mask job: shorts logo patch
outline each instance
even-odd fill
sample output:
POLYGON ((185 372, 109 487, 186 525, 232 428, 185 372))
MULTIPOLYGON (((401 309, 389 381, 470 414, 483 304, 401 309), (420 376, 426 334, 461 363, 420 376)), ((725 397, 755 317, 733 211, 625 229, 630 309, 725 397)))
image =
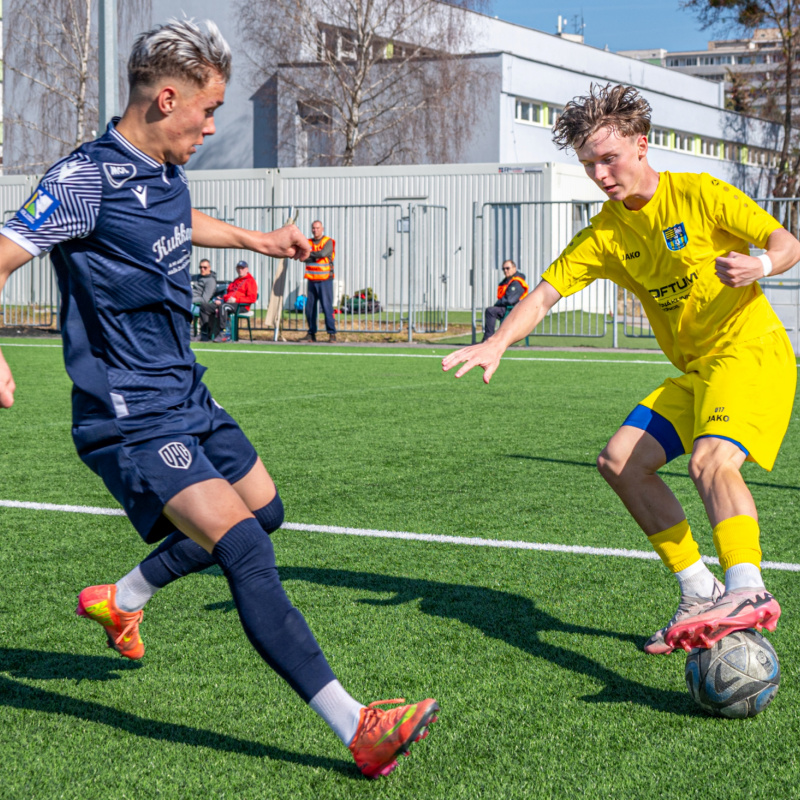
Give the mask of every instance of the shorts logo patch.
POLYGON ((192 462, 192 457, 191 453, 185 445, 180 442, 170 442, 158 450, 159 454, 167 466, 178 469, 188 469, 192 462))
POLYGON ((61 201, 56 198, 40 186, 17 213, 16 215, 30 230, 34 231, 38 230, 55 211, 61 205, 61 201))
POLYGON ((662 231, 669 250, 674 251, 680 250, 686 246, 688 242, 688 237, 686 233, 684 223, 681 222, 662 231))

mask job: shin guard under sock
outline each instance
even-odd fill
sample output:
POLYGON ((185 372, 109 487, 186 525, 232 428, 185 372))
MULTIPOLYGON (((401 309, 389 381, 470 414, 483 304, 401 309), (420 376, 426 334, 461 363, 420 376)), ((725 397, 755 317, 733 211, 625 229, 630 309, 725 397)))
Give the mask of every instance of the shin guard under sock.
POLYGON ((217 543, 213 551, 213 557, 226 575, 246 635, 261 657, 307 702, 336 678, 301 613, 292 606, 281 584, 275 562, 273 544, 256 519, 248 518, 233 526, 217 543))
POLYGON ((179 531, 175 531, 162 542, 157 549, 152 552, 139 565, 143 576, 150 584, 157 588, 162 588, 176 579, 202 570, 217 563, 213 556, 192 540, 179 531))

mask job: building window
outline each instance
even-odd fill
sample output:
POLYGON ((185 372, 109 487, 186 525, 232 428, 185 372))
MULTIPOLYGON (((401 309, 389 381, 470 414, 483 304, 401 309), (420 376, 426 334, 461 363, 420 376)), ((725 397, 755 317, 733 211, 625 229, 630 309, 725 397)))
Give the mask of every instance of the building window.
POLYGON ((668 148, 670 145, 670 132, 667 130, 659 128, 651 128, 651 129, 648 135, 648 142, 654 146, 668 148))
POLYGON ((546 124, 552 128, 556 123, 563 112, 563 108, 559 106, 551 105, 546 106, 547 120, 546 124))
POLYGON ((515 120, 520 121, 538 124, 542 124, 542 105, 529 100, 525 100, 517 98, 515 106, 515 120))
POLYGON ((704 138, 700 138, 700 150, 701 154, 710 157, 719 158, 721 154, 721 143, 715 140, 704 138))
POLYGON ((675 142, 674 146, 676 150, 692 153, 694 149, 694 137, 688 133, 675 132, 675 142))

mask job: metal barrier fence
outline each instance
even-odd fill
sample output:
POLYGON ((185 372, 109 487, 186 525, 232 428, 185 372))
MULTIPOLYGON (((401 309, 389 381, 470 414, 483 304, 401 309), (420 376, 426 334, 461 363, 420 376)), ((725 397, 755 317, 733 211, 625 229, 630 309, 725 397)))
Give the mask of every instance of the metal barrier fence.
MULTIPOLYGON (((25 267, 14 272, 7 281, 3 290, 2 301, 2 325, 7 326, 56 327, 59 308, 59 293, 54 271, 51 265, 49 255, 43 255, 35 258, 25 267)), ((13 216, 25 200, 28 188, 27 184, 20 184, 13 193, 19 195, 19 206, 3 211, 3 223, 13 216)))
MULTIPOLYGON (((400 204, 322 205, 296 207, 298 228, 309 235, 312 223, 317 220, 322 222, 326 235, 334 239, 336 244, 334 267, 334 303, 337 331, 398 332, 402 329, 408 267, 406 235, 402 228, 403 209, 400 204)), ((305 313, 294 312, 298 297, 306 293, 305 264, 289 261, 285 295, 283 328, 290 330, 307 330, 305 313)))
MULTIPOLYGON (((472 306, 472 339, 476 341, 478 328, 486 308, 494 304, 502 263, 508 259, 513 260, 531 288, 539 282, 543 273, 573 238, 600 209, 602 203, 581 201, 531 201, 523 202, 474 204, 473 235, 472 306)), ((562 299, 530 336, 589 337, 596 338, 606 335, 609 318, 614 316, 613 300, 615 287, 608 281, 600 280, 575 295, 562 299)))
MULTIPOLYGON (((274 230, 286 222, 292 212, 296 212, 296 224, 303 232, 310 232, 312 223, 319 218, 327 234, 337 242, 334 269, 334 304, 337 330, 370 333, 400 332, 410 318, 409 342, 415 333, 447 330, 447 208, 415 204, 383 203, 356 205, 270 206, 236 206, 228 221, 240 227, 257 230, 274 230)), ((195 257, 209 259, 220 283, 234 279, 235 265, 241 258, 247 261, 259 287, 259 299, 254 308, 253 328, 265 328, 266 312, 278 265, 277 260, 248 251, 230 250, 222 251, 198 248, 195 257)), ((282 330, 307 331, 307 323, 301 300, 307 293, 304 263, 289 261, 285 282, 282 330)), ((215 206, 198 209, 216 218, 225 218, 215 206)))
POLYGON ((414 331, 426 333, 446 331, 448 324, 448 288, 449 250, 447 232, 447 207, 415 204, 410 206, 409 231, 410 248, 409 257, 409 342, 414 331))

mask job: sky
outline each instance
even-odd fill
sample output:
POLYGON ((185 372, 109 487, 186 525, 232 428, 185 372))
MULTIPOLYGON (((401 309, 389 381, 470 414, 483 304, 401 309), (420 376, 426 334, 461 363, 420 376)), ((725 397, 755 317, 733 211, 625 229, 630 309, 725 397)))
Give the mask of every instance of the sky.
POLYGON ((680 9, 678 0, 569 0, 546 2, 539 0, 491 0, 491 9, 487 13, 505 20, 550 33, 556 33, 558 15, 568 19, 569 24, 564 30, 569 33, 576 32, 573 21, 576 16, 583 16, 585 43, 600 48, 607 46, 611 51, 659 48, 675 51, 706 49, 709 39, 726 38, 725 32, 701 30, 696 18, 692 13, 680 9))

